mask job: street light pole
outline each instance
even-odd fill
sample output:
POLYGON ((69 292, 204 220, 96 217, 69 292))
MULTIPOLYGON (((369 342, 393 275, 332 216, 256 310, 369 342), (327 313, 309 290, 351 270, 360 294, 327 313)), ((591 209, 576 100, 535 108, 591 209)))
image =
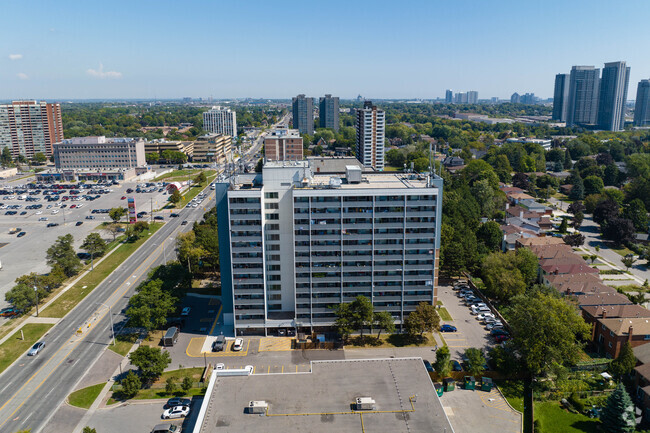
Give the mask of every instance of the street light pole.
POLYGON ((38 290, 35 284, 34 289, 34 290, 36 298, 36 317, 39 317, 38 302, 39 304, 38 292, 38 290))
POLYGON ((115 345, 115 336, 112 318, 112 312, 111 307, 103 303, 99 303, 99 301, 97 304, 101 305, 109 309, 109 315, 111 326, 111 330, 113 342, 114 347, 115 345))

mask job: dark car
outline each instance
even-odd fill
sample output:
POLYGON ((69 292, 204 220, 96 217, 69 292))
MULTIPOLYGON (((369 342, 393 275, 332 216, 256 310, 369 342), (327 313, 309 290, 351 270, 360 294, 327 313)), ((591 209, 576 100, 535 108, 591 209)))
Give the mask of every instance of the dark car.
POLYGON ((21 217, 22 215, 26 215, 28 213, 25 211, 21 211, 23 212, 20 212, 21 217))
POLYGON ((497 334, 499 335, 495 335, 495 339, 496 343, 501 343, 510 339, 510 337, 509 335, 501 334, 497 334))
POLYGON ((75 226, 79 226, 83 224, 83 221, 77 221, 75 225, 75 226))
POLYGON ((458 329, 454 326, 447 324, 443 324, 440 329, 440 332, 456 332, 457 330, 458 329))
POLYGON ((221 335, 218 335, 212 345, 212 351, 215 352, 223 351, 225 347, 226 343, 225 336, 221 335))
POLYGON ((427 371, 431 373, 433 373, 435 371, 430 362, 426 360, 423 360, 423 362, 427 371))
POLYGON ((55 227, 59 225, 58 223, 48 223, 47 225, 48 229, 50 227, 55 227))
POLYGON ((462 367, 460 363, 456 360, 452 360, 451 362, 452 370, 455 371, 462 371, 462 367))
POLYGON ((171 213, 170 216, 170 217, 174 218, 179 217, 179 214, 175 213, 171 213))
POLYGON ((159 215, 158 216, 154 216, 154 220, 164 220, 164 217, 159 215))
POLYGON ((495 336, 495 337, 501 335, 505 336, 509 336, 509 333, 503 329, 501 328, 495 328, 490 331, 490 335, 495 336))
POLYGON ((126 193, 132 193, 133 191, 133 189, 129 188, 126 190, 126 193))
POLYGON ((22 237, 26 235, 26 232, 24 231, 22 231, 18 233, 17 236, 18 238, 22 237))
POLYGON ((185 220, 183 221, 182 221, 181 225, 186 225, 189 223, 187 222, 189 221, 185 220))
POLYGON ((191 402, 191 400, 186 398, 175 397, 170 399, 166 402, 166 403, 164 407, 167 408, 178 406, 190 406, 191 402))

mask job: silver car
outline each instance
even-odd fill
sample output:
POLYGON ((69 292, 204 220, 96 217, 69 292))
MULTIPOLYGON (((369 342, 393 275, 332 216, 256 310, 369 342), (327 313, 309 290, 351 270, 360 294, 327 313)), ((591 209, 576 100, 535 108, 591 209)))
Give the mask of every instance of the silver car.
POLYGON ((44 342, 36 342, 28 352, 27 356, 34 356, 38 355, 43 348, 44 348, 45 344, 44 342))

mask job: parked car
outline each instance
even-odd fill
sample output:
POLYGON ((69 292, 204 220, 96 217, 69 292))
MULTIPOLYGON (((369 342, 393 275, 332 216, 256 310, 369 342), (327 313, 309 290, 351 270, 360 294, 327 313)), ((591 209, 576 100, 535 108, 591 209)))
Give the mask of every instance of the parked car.
POLYGON ((500 334, 495 336, 495 342, 497 343, 501 343, 510 339, 510 335, 500 334))
POLYGON ((45 346, 45 343, 43 342, 36 342, 28 352, 27 356, 34 356, 38 355, 45 346))
POLYGON ((509 336, 510 334, 502 328, 495 328, 497 329, 493 329, 490 331, 490 335, 495 336, 502 335, 509 336))
POLYGON ((460 363, 456 360, 452 360, 451 363, 452 371, 462 371, 462 367, 460 363))
POLYGON ((447 324, 443 324, 440 328, 440 332, 456 332, 457 330, 458 329, 454 326, 447 324))
POLYGON ((428 360, 423 360, 423 362, 427 371, 428 372, 433 373, 435 371, 431 364, 428 360))
POLYGON ((1 310, 0 311, 0 316, 5 317, 12 317, 17 315, 20 314, 19 310, 16 309, 12 307, 8 307, 1 310))
POLYGON ((190 406, 176 406, 165 410, 162 415, 162 418, 165 419, 184 418, 189 414, 190 410, 190 406))
POLYGON ((241 351, 243 348, 243 339, 239 338, 236 338, 233 344, 232 349, 234 351, 241 351))
POLYGON ((487 330, 491 330, 504 327, 503 326, 503 323, 500 321, 494 321, 496 322, 486 324, 486 328, 487 330))
POLYGON ((22 231, 18 233, 17 236, 18 238, 22 237, 26 235, 26 232, 24 231, 22 231))
POLYGON ((482 313, 477 315, 477 319, 480 321, 483 321, 487 319, 488 318, 493 318, 495 317, 494 314, 490 313, 482 313))
POLYGON ((60 224, 56 223, 52 222, 53 223, 48 223, 47 225, 48 229, 50 227, 55 227, 59 225, 60 224))
POLYGON ((75 225, 75 226, 79 226, 83 224, 83 221, 77 221, 75 225))
POLYGON ((166 409, 178 406, 190 406, 191 402, 191 400, 187 398, 175 397, 170 399, 169 399, 164 406, 165 410, 166 409))

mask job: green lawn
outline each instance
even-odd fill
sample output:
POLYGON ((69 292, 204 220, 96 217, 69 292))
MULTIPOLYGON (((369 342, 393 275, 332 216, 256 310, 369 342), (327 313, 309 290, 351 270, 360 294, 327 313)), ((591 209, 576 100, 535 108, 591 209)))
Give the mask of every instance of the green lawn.
POLYGON ((180 209, 184 207, 204 189, 208 185, 218 176, 214 170, 209 170, 205 172, 207 181, 206 184, 199 185, 197 184, 191 186, 187 192, 183 195, 181 201, 175 207, 180 209))
MULTIPOLYGON (((185 374, 191 376, 194 382, 198 382, 205 368, 197 367, 195 368, 187 368, 180 370, 174 370, 165 372, 154 383, 155 388, 142 389, 130 400, 157 399, 164 399, 174 397, 188 397, 204 395, 206 388, 192 388, 186 393, 179 388, 185 374), (165 391, 164 386, 168 377, 176 377, 178 385, 177 391, 170 394, 165 391)), ((119 398, 119 391, 114 393, 107 402, 107 406, 124 400, 119 398)))
POLYGON ((497 380, 496 383, 498 387, 511 406, 523 414, 524 409, 523 398, 523 382, 520 380, 497 380))
POLYGON ((441 319, 444 321, 453 321, 453 318, 445 307, 441 307, 437 310, 439 314, 441 319))
POLYGON ((188 174, 191 177, 198 174, 202 169, 183 169, 181 170, 173 170, 172 172, 164 174, 155 178, 155 181, 159 181, 168 180, 175 178, 186 178, 183 180, 187 180, 188 174))
MULTIPOLYGON (((623 257, 630 254, 634 254, 634 252, 626 247, 621 247, 623 248, 610 248, 611 250, 612 251, 622 256, 623 257)), ((615 263, 615 265, 618 265, 623 266, 621 262, 621 264, 615 263)))
POLYGON ((64 293, 45 309, 40 314, 45 317, 49 317, 62 318, 122 263, 154 233, 163 225, 160 223, 151 223, 150 228, 147 232, 143 232, 143 236, 135 242, 121 244, 115 251, 72 287, 64 293))
MULTIPOLYGON (((16 331, 13 335, 2 344, 0 346, 0 374, 9 366, 20 356, 46 333, 53 325, 51 324, 34 324, 28 323, 20 330, 16 331), (21 341, 21 330, 25 339, 21 341)), ((48 350, 47 346, 44 350, 48 350)))
POLYGON ((111 342, 109 346, 109 349, 122 356, 126 356, 129 351, 138 338, 137 334, 130 334, 126 335, 118 335, 115 340, 115 345, 111 342))
POLYGON ((100 383, 75 391, 68 396, 68 400, 69 404, 73 406, 78 407, 85 409, 89 409, 90 407, 99 395, 106 383, 100 383))
POLYGON ((600 431, 598 427, 601 423, 597 420, 593 419, 581 414, 574 414, 562 408, 558 402, 540 402, 535 404, 535 418, 541 421, 544 433, 595 433, 600 431))

